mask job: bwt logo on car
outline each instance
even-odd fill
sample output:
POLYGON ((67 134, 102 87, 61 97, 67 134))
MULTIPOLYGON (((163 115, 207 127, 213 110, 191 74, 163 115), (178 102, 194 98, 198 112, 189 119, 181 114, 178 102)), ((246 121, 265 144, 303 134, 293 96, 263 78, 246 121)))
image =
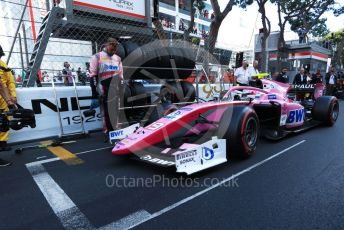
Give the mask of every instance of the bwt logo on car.
POLYGON ((290 111, 287 119, 287 123, 298 123, 303 121, 304 119, 304 109, 297 109, 299 110, 294 110, 290 111))
POLYGON ((202 156, 204 160, 210 160, 214 158, 214 151, 212 149, 205 147, 202 148, 202 154, 203 152, 202 156))
POLYGON ((126 5, 132 7, 134 3, 129 1, 123 0, 109 0, 110 2, 114 2, 114 3, 126 5))
POLYGON ((120 136, 124 135, 123 134, 123 130, 119 130, 121 131, 115 131, 110 133, 111 137, 112 138, 120 136))

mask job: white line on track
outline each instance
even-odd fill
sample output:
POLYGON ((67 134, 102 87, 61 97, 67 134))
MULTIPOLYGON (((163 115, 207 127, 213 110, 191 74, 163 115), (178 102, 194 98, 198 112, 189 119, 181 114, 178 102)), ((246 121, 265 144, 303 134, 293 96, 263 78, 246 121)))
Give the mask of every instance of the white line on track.
POLYGON ((121 219, 108 225, 99 228, 99 230, 104 230, 121 229, 125 229, 129 228, 126 226, 130 226, 133 225, 139 221, 150 217, 151 215, 151 214, 144 210, 140 210, 121 219))
POLYGON ((161 210, 154 213, 142 220, 138 220, 135 224, 128 225, 123 229, 130 229, 148 221, 161 215, 170 211, 175 208, 184 204, 208 192, 242 175, 264 164, 269 161, 290 150, 298 146, 306 141, 307 140, 303 140, 299 142, 275 154, 266 159, 259 162, 225 179, 220 182, 197 193, 188 197, 161 210))
MULTIPOLYGON (((55 158, 52 158, 44 160, 36 161, 28 163, 25 165, 28 166, 39 165, 41 164, 48 163, 56 161, 61 160, 61 159, 57 157, 53 157, 55 158)), ((108 146, 110 147, 104 147, 91 150, 84 151, 76 153, 74 154, 77 155, 81 155, 87 153, 94 152, 107 149, 113 148, 113 146, 108 146)))
MULTIPOLYGON (((47 172, 42 164, 59 160, 59 157, 45 160, 28 163, 26 165, 34 180, 38 186, 51 207, 52 209, 60 220, 63 226, 67 229, 95 229, 85 215, 83 214, 69 197, 47 172)), ((172 210, 204 194, 260 166, 288 151, 300 145, 306 141, 303 140, 255 164, 227 178, 216 184, 179 201, 161 210, 151 214, 144 210, 138 211, 123 218, 100 228, 101 229, 130 229, 148 221, 172 210)), ((77 155, 111 148, 111 146, 97 149, 80 152, 75 154, 77 155)))
POLYGON ((54 180, 48 173, 42 164, 27 165, 27 168, 31 174, 34 180, 46 199, 52 209, 56 215, 60 220, 65 229, 95 229, 83 213, 79 209, 63 190, 54 180))

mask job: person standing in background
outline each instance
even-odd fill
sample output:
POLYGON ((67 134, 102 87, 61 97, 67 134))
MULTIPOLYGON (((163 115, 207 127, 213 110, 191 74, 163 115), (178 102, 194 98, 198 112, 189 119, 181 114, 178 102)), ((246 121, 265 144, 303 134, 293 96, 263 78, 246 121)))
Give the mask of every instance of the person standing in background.
MULTIPOLYGON (((97 101, 100 94, 101 98, 101 107, 103 119, 103 130, 105 134, 113 130, 118 127, 113 127, 110 118, 109 113, 108 102, 108 95, 111 90, 115 90, 114 95, 117 95, 118 100, 119 91, 119 86, 120 82, 123 78, 123 70, 121 58, 115 54, 117 50, 118 41, 113 38, 108 38, 104 48, 101 52, 95 54, 92 58, 90 64, 90 84, 92 92, 92 98, 97 101), (115 80, 115 84, 111 84, 111 80, 115 80), (109 88, 114 85, 116 88, 109 88), (100 86, 97 90, 98 83, 100 86)), ((115 108, 110 108, 118 111, 118 104, 114 103, 115 108)), ((114 100, 111 97, 109 100, 114 100)), ((114 115, 117 117, 119 115, 114 115)), ((114 123, 117 124, 117 121, 114 123)))
MULTIPOLYGON (((17 109, 16 102, 17 104, 16 93, 16 85, 11 70, 6 64, 6 63, 1 60, 1 57, 5 55, 1 46, 0 47, 0 101, 0 109, 6 112, 10 110, 15 110, 17 109)), ((9 138, 9 131, 5 132, 0 132, 0 152, 3 151, 8 151, 12 149, 7 145, 7 142, 9 138)), ((1 159, 0 160, 0 166, 7 166, 11 165, 11 162, 1 159)))
POLYGON ((321 75, 320 68, 319 70, 318 68, 316 73, 312 75, 312 78, 310 83, 312 84, 321 83, 323 82, 323 76, 321 75))
POLYGON ((259 69, 258 71, 258 61, 256 60, 254 60, 251 67, 250 65, 248 68, 250 76, 250 79, 248 80, 253 80, 258 79, 258 77, 256 75, 260 73, 259 69))
POLYGON ((230 69, 229 70, 228 68, 224 74, 223 82, 226 83, 233 84, 233 86, 235 82, 234 79, 234 71, 230 69))
POLYGON ((238 83, 241 86, 248 86, 250 78, 250 72, 248 68, 248 62, 245 60, 244 60, 241 67, 237 68, 234 74, 237 85, 238 83))
POLYGON ((256 60, 254 60, 252 66, 253 67, 249 67, 251 74, 251 76, 257 74, 261 73, 260 72, 258 69, 258 61, 256 60))
POLYGON ((334 67, 331 67, 329 72, 326 75, 325 79, 326 83, 326 87, 327 95, 331 96, 335 96, 334 95, 336 88, 337 80, 336 71, 334 67))
POLYGON ((293 84, 307 84, 307 75, 305 73, 305 69, 303 68, 301 68, 298 74, 295 75, 293 82, 293 84))
POLYGON ((73 84, 72 68, 71 70, 70 65, 68 62, 64 62, 64 69, 62 70, 62 74, 65 87, 66 86, 72 86, 73 84))
POLYGON ((283 67, 280 74, 278 74, 277 78, 275 80, 278 82, 285 83, 289 83, 289 76, 288 78, 287 73, 288 69, 285 67, 283 67))

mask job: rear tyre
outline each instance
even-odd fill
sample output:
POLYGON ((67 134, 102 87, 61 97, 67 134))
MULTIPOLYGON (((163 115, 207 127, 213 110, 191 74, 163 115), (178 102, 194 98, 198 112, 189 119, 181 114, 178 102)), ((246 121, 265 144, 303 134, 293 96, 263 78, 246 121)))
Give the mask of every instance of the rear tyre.
POLYGON ((256 147, 258 139, 259 133, 259 123, 258 116, 252 108, 245 106, 235 106, 226 110, 222 116, 220 123, 219 122, 218 135, 216 135, 220 138, 226 139, 227 156, 235 156, 243 158, 247 158, 254 154, 256 147))
POLYGON ((313 119, 319 121, 323 124, 327 126, 333 126, 338 118, 339 112, 339 104, 337 98, 332 96, 320 96, 315 102, 313 107, 312 112, 313 119))

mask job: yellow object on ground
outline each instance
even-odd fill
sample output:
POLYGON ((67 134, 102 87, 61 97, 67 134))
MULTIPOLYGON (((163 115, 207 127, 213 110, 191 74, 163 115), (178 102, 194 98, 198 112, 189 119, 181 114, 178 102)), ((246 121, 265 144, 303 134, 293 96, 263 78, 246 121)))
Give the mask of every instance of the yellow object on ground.
MULTIPOLYGON (((78 157, 77 156, 61 146, 57 146, 55 147, 49 146, 51 147, 47 147, 48 150, 63 161, 67 164, 70 165, 76 165, 84 163, 84 161, 78 157)), ((44 141, 46 142, 41 142, 41 144, 46 144, 48 145, 52 143, 51 141, 44 141)))

